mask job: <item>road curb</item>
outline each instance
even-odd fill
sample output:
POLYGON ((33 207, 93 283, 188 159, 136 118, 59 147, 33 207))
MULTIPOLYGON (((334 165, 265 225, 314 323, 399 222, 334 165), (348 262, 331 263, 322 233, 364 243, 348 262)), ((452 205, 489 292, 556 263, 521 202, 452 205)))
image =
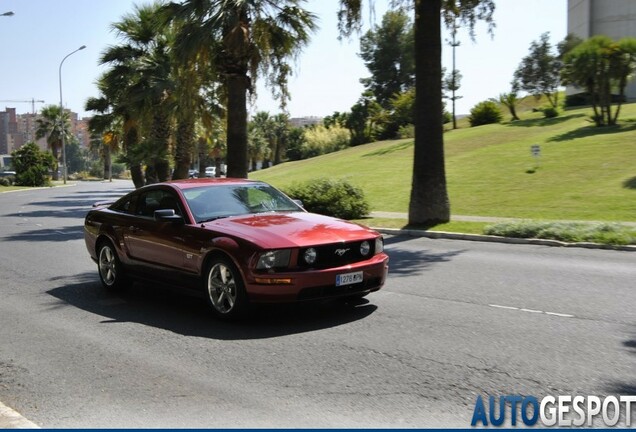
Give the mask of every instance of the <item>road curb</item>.
POLYGON ((523 244, 538 245, 556 247, 571 247, 591 249, 598 249, 624 251, 636 252, 636 246, 626 246, 608 245, 586 242, 569 243, 555 240, 539 239, 514 238, 488 235, 469 234, 438 231, 429 231, 409 229, 379 228, 375 227, 373 229, 383 234, 392 235, 405 235, 415 237, 423 237, 435 239, 448 239, 499 243, 514 244, 523 244))
POLYGON ((14 410, 8 407, 1 402, 0 403, 0 429, 38 429, 41 427, 36 424, 28 420, 14 410))
POLYGON ((71 184, 61 185, 57 185, 38 187, 26 187, 22 189, 19 189, 7 191, 0 191, 1 194, 12 193, 29 191, 42 190, 58 188, 63 188, 77 186, 77 183, 73 183, 71 184))

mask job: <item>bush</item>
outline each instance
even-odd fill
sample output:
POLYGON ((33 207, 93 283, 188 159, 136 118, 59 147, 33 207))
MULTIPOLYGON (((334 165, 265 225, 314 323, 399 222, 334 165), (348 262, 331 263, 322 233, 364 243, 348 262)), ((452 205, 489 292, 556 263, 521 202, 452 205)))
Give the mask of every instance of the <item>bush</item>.
POLYGON ((54 169, 55 165, 55 161, 51 153, 41 151, 35 143, 31 142, 12 152, 16 175, 16 179, 15 184, 23 186, 44 186, 50 184, 48 171, 54 169))
POLYGON ((415 136, 414 125, 412 124, 408 124, 400 127, 398 131, 398 137, 401 138, 414 138, 415 136))
POLYGON ((474 107, 471 110, 469 121, 472 127, 489 124, 500 123, 502 120, 503 116, 497 104, 492 101, 484 101, 479 103, 474 107))
POLYGON ((289 196, 302 201, 305 209, 311 212, 335 217, 345 219, 358 219, 367 215, 369 211, 369 206, 361 189, 352 185, 345 180, 333 180, 324 178, 320 178, 299 184, 294 184, 285 191, 289 196))
POLYGON ((7 187, 12 185, 12 177, 0 177, 0 186, 2 186, 7 187))
POLYGON ((337 151, 348 147, 351 140, 351 134, 348 129, 335 125, 332 126, 328 129, 321 124, 312 128, 305 130, 304 137, 305 141, 301 148, 302 159, 309 158, 337 151))
POLYGON ((553 118, 558 117, 560 113, 558 109, 550 106, 551 107, 546 107, 541 110, 543 113, 545 118, 553 118))
POLYGON ((614 223, 599 223, 551 222, 523 222, 501 223, 489 226, 484 229, 484 234, 516 238, 532 238, 557 240, 567 242, 593 242, 603 244, 623 245, 636 244, 636 230, 614 223))
POLYGON ((577 107, 582 106, 591 105, 591 99, 588 93, 576 93, 578 94, 566 95, 565 102, 565 107, 577 107))

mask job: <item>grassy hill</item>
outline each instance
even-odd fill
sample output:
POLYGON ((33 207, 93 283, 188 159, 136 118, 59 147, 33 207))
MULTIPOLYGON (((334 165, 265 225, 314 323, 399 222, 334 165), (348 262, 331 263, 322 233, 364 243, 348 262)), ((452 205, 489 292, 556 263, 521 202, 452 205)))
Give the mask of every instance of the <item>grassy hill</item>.
MULTIPOLYGON (((448 187, 452 214, 562 220, 636 221, 636 104, 623 105, 620 125, 608 128, 596 128, 589 122, 590 108, 570 110, 553 119, 544 119, 541 113, 523 112, 521 121, 448 131, 445 135, 445 146, 448 187), (531 145, 541 145, 541 156, 535 159, 531 154, 531 145)), ((282 189, 293 183, 320 177, 345 178, 363 189, 373 211, 407 212, 411 181, 413 140, 407 139, 373 143, 302 161, 291 162, 250 174, 250 178, 261 179, 282 189)))

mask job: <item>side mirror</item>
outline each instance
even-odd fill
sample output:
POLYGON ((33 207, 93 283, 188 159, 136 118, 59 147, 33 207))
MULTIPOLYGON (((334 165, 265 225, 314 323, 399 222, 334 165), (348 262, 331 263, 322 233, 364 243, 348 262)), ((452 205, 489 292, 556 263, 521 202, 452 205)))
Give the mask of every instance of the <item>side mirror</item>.
POLYGON ((295 199, 291 200, 297 205, 302 208, 304 209, 304 206, 302 200, 295 199))
POLYGON ((174 209, 162 209, 154 211, 154 219, 159 222, 170 222, 176 224, 183 224, 184 220, 182 216, 176 214, 174 209))

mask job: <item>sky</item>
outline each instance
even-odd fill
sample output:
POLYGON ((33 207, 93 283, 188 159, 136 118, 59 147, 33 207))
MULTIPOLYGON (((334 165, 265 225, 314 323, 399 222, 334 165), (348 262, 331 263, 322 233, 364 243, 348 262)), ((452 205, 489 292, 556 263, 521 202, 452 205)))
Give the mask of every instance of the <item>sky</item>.
MULTIPOLYGON (((134 5, 149 2, 128 0, 0 0, 0 13, 14 11, 14 16, 0 16, 0 112, 6 107, 15 107, 18 113, 32 112, 32 103, 5 102, 5 100, 30 101, 44 100, 45 104, 35 103, 35 109, 60 102, 59 71, 61 59, 84 44, 86 48, 73 54, 64 61, 62 68, 62 93, 64 106, 84 117, 92 114, 83 110, 87 98, 98 96, 95 82, 104 70, 97 61, 106 47, 119 42, 110 25, 135 10, 134 5)), ((458 31, 458 40, 461 44, 456 50, 456 67, 463 76, 456 108, 457 114, 467 114, 475 104, 510 90, 512 75, 532 42, 548 31, 554 45, 565 37, 567 28, 567 0, 496 0, 494 37, 488 34, 485 24, 478 24, 474 42, 464 28, 458 31)), ((338 41, 337 18, 338 0, 308 0, 304 6, 319 17, 319 28, 313 35, 310 43, 293 63, 293 75, 290 79, 291 100, 287 106, 291 117, 325 116, 337 111, 348 111, 361 95, 363 88, 358 80, 369 75, 359 55, 359 36, 355 35, 348 40, 338 41)), ((390 0, 363 1, 364 32, 380 22, 390 0), (375 3, 374 14, 369 9, 369 3, 375 3)), ((256 102, 249 108, 252 114, 259 111, 280 112, 278 103, 271 98, 269 90, 259 83, 256 102)), ((445 43, 443 49, 443 67, 452 70, 451 47, 445 43)), ((450 39, 446 31, 442 40, 450 39)))

